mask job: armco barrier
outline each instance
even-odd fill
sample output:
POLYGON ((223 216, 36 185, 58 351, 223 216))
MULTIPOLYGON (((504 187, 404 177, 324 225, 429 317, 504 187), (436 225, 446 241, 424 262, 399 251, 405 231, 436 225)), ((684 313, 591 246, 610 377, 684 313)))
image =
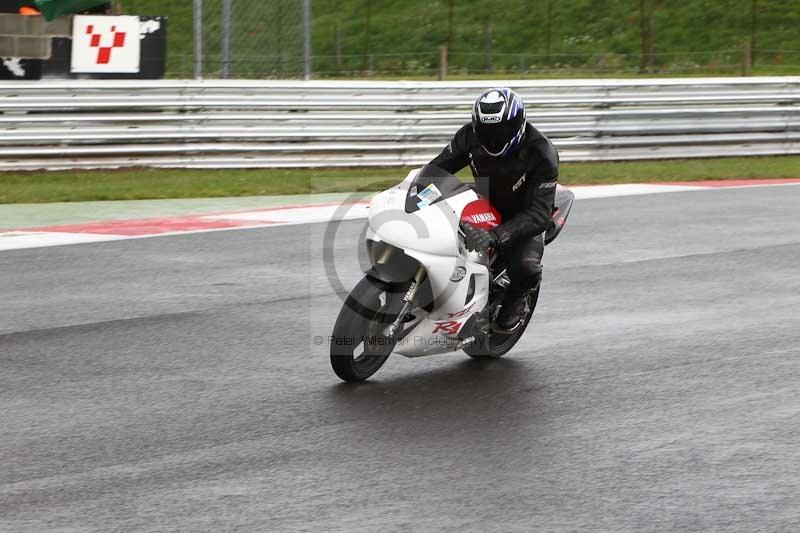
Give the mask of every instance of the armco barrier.
MULTIPOLYGON (((481 90, 498 82, 394 82, 210 80, 204 81, 90 81, 0 82, 0 170, 103 168, 140 166, 200 168, 417 165, 428 160, 438 152, 457 128, 469 120, 470 104, 481 90)), ((800 154, 800 77, 671 79, 512 81, 505 82, 520 92, 528 106, 528 118, 554 141, 564 160, 581 161, 790 154, 800 154)))

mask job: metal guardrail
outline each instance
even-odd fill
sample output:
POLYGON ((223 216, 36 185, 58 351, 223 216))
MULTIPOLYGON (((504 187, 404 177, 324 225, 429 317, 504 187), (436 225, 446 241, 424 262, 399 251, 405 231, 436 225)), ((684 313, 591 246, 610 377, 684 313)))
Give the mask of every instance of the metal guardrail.
MULTIPOLYGON (((213 80, 201 81, 105 81, 0 82, 0 170, 151 167, 216 168, 416 165, 429 161, 444 145, 457 128, 469 120, 470 105, 477 93, 494 82, 381 82, 213 80)), ((530 120, 554 141, 565 161, 625 160, 746 155, 800 154, 800 77, 507 81, 524 96, 530 120)))

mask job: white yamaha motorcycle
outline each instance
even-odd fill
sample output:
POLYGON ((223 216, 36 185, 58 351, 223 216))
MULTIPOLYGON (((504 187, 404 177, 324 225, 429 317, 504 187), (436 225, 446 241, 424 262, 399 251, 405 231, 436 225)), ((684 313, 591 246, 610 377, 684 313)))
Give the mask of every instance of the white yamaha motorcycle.
MULTIPOLYGON (((369 204, 369 225, 366 242, 367 254, 372 266, 348 296, 337 318, 330 341, 330 358, 334 372, 344 381, 362 381, 373 375, 394 351, 409 358, 460 350, 475 358, 497 358, 508 352, 521 337, 533 313, 538 295, 538 288, 528 295, 528 310, 522 326, 509 333, 495 333, 492 327, 509 281, 501 254, 471 252, 465 249, 462 223, 489 229, 501 223, 501 215, 478 191, 482 187, 465 183, 443 170, 430 165, 411 172, 401 183, 374 196, 369 204)), ((559 185, 556 191, 555 209, 545 235, 545 244, 555 239, 565 223, 573 202, 573 193, 559 185)))

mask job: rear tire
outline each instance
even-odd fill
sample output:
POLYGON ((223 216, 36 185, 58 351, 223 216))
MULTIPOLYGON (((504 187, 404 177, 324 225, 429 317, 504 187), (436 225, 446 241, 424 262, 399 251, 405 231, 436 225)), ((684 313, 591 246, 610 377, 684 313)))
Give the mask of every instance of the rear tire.
POLYGON ((347 382, 359 382, 367 379, 380 369, 394 349, 395 339, 383 336, 381 331, 394 320, 397 309, 392 310, 403 295, 392 291, 393 287, 366 276, 354 287, 340 311, 333 329, 330 350, 331 366, 338 377, 347 382))
POLYGON ((465 353, 475 359, 496 359, 501 357, 511 350, 524 333, 533 315, 539 296, 539 288, 538 288, 528 296, 528 311, 521 326, 509 334, 496 333, 484 334, 477 337, 475 342, 464 347, 465 353))

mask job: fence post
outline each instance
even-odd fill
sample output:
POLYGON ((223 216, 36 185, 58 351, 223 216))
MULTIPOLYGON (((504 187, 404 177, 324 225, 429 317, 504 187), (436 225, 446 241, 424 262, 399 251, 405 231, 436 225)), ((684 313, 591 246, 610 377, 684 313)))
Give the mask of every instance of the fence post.
POLYGON ((228 79, 230 75, 231 50, 230 45, 231 41, 232 21, 232 0, 223 0, 222 5, 222 17, 223 21, 222 32, 221 53, 222 57, 222 79, 228 79))
POLYGON ((311 59, 311 0, 303 0, 303 43, 304 65, 304 80, 310 80, 312 72, 311 59))
POLYGON ((438 80, 442 81, 446 79, 448 66, 448 47, 445 45, 439 47, 439 75, 438 80))
POLYGON ((750 41, 749 45, 750 47, 750 62, 751 66, 755 64, 755 53, 757 49, 758 12, 758 5, 757 7, 758 0, 752 0, 751 7, 750 41))
POLYGON ((751 44, 749 39, 745 39, 743 46, 742 69, 742 76, 750 76, 751 72, 752 58, 752 53, 751 44))
POLYGON ((551 51, 552 29, 552 0, 547 0, 546 5, 546 10, 545 51, 546 63, 549 67, 551 63, 551 51))
POLYGON ((342 65, 342 54, 341 31, 341 25, 339 21, 336 22, 335 37, 335 47, 336 65, 337 69, 341 69, 342 65))
POLYGON ((640 0, 639 5, 639 16, 641 44, 641 57, 640 72, 648 72, 653 68, 654 50, 654 6, 652 0, 640 0))
POLYGON ((493 68, 492 53, 492 30, 490 22, 487 20, 485 24, 484 37, 484 70, 487 72, 491 72, 493 68))
POLYGON ((194 0, 193 7, 194 29, 194 78, 199 80, 202 76, 202 0, 194 0))

